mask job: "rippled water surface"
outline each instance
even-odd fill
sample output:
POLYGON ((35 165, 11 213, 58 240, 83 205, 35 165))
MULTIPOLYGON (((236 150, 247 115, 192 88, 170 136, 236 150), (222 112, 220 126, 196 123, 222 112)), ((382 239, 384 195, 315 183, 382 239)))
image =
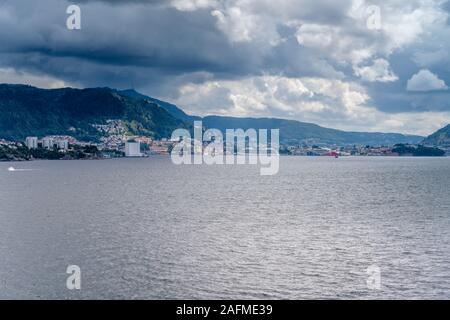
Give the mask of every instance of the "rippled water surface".
POLYGON ((282 158, 278 176, 259 176, 259 168, 251 166, 174 166, 169 158, 155 157, 147 159, 127 159, 96 161, 40 161, 24 163, 0 163, 0 298, 39 298, 222 299, 300 299, 437 298, 450 299, 450 158, 432 159, 404 158, 282 158), (82 289, 77 291, 66 290, 67 265, 79 265, 82 271, 82 289), (367 267, 377 265, 381 271, 381 290, 370 290, 367 286, 367 267), (11 165, 32 171, 7 171, 11 165))

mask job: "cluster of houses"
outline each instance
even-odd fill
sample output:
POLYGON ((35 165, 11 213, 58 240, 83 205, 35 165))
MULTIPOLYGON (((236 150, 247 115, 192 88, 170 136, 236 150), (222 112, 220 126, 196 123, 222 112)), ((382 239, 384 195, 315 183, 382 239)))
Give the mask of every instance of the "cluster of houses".
POLYGON ((83 146, 89 145, 96 146, 101 151, 120 151, 124 153, 126 157, 141 157, 153 154, 168 155, 174 143, 168 139, 156 140, 146 137, 134 136, 136 137, 114 135, 113 137, 107 137, 100 143, 89 143, 77 141, 75 138, 68 136, 47 136, 41 139, 37 137, 27 137, 24 144, 30 149, 36 149, 41 148, 49 150, 57 150, 61 152, 66 152, 72 146, 78 145, 83 146))
POLYGON ((155 140, 147 137, 137 136, 120 137, 115 136, 114 140, 104 140, 96 146, 101 150, 110 150, 123 151, 126 157, 141 157, 151 155, 169 155, 170 151, 174 144, 174 142, 167 139, 155 140))
POLYGON ((394 150, 390 147, 383 146, 379 147, 363 146, 348 146, 344 147, 334 146, 319 146, 315 145, 311 146, 305 145, 300 146, 290 146, 286 147, 290 155, 305 156, 397 156, 399 155, 391 150, 394 150))
POLYGON ((124 152, 127 157, 139 157, 154 154, 168 155, 173 145, 173 142, 167 139, 155 140, 151 138, 143 136, 131 136, 126 133, 126 129, 122 120, 107 120, 105 124, 94 124, 92 125, 102 136, 99 143, 95 144, 99 150, 112 150, 124 152))
POLYGON ((0 145, 4 145, 7 146, 11 144, 11 142, 3 139, 0 139, 0 145))
MULTIPOLYGON (((111 151, 125 154, 126 157, 142 157, 150 155, 168 155, 176 142, 168 139, 155 140, 149 137, 137 136, 128 136, 123 133, 121 123, 116 122, 112 122, 107 125, 98 129, 108 133, 110 135, 103 137, 100 143, 91 143, 81 142, 70 136, 47 136, 41 139, 37 137, 27 137, 24 144, 31 149, 43 148, 50 150, 57 150, 61 152, 66 152, 72 146, 83 146, 90 145, 95 146, 106 154, 111 151)), ((308 145, 307 144, 294 146, 282 146, 281 150, 286 150, 289 155, 304 156, 398 156, 400 155, 394 152, 392 147, 383 146, 379 147, 363 146, 340 146, 308 145)), ((0 145, 12 144, 8 141, 0 140, 0 145)), ((194 150, 201 153, 204 150, 194 150)), ((200 145, 200 149, 203 149, 204 145, 200 145)), ((448 156, 450 150, 446 150, 448 156)))

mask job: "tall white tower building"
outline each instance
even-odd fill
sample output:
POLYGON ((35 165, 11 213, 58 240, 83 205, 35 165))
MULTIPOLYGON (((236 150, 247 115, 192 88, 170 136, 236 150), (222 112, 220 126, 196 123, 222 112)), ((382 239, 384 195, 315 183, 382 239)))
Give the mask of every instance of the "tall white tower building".
POLYGON ((26 146, 30 149, 34 149, 38 148, 38 138, 36 137, 27 137, 25 142, 26 146))
POLYGON ((140 151, 140 142, 138 141, 130 140, 125 143, 125 153, 126 157, 142 157, 142 153, 140 151))
POLYGON ((49 150, 53 149, 54 145, 54 142, 52 138, 46 137, 42 139, 42 147, 46 149, 50 149, 49 150))

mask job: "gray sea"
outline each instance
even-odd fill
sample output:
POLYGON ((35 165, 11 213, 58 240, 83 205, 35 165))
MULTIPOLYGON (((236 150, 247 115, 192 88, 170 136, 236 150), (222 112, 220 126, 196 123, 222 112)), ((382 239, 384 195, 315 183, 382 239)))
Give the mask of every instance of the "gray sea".
POLYGON ((7 299, 107 299, 444 299, 450 299, 450 158, 374 158, 370 157, 322 158, 282 157, 278 176, 261 176, 257 166, 174 166, 168 157, 152 157, 145 159, 125 159, 90 161, 41 161, 17 163, 0 163, 0 299, 7 299), (66 285, 68 265, 77 265, 81 270, 81 290, 68 290, 66 285), (373 267, 377 270, 378 288, 370 285, 373 267), (9 172, 9 166, 27 170, 9 172))

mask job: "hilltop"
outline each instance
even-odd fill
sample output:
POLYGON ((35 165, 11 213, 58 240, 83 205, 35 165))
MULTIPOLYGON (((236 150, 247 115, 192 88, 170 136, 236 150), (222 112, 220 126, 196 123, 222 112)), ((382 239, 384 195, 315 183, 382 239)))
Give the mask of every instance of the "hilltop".
POLYGON ((12 140, 20 140, 28 136, 40 136, 62 134, 70 135, 82 140, 96 140, 100 134, 93 124, 103 124, 109 119, 121 119, 127 132, 134 135, 143 135, 158 138, 170 136, 171 132, 177 128, 184 128, 189 127, 185 122, 173 116, 163 108, 154 103, 141 99, 133 99, 120 94, 115 90, 108 88, 101 88, 79 89, 68 88, 48 90, 22 85, 13 85, 1 84, 0 89, 0 138, 12 140))

